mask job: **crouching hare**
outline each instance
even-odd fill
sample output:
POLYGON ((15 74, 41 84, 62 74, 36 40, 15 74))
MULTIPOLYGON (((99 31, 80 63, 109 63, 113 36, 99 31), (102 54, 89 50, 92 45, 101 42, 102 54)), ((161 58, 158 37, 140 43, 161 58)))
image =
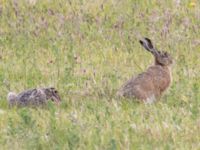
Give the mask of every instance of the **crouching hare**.
POLYGON ((55 88, 50 87, 52 88, 46 88, 30 89, 22 92, 18 94, 17 94, 13 92, 9 92, 7 98, 10 107, 11 106, 34 106, 45 105, 49 99, 50 100, 51 100, 57 104, 59 104, 61 100, 57 90, 55 90, 55 88))
POLYGON ((171 66, 173 62, 173 58, 172 57, 169 53, 162 51, 158 51, 153 45, 150 39, 146 38, 143 39, 139 41, 142 46, 148 51, 153 54, 153 55, 155 59, 154 65, 150 66, 146 71, 134 77, 129 80, 118 90, 117 95, 129 98, 135 98, 146 103, 152 103, 158 99, 159 99, 163 92, 169 87, 171 82, 172 82, 171 70, 171 66))

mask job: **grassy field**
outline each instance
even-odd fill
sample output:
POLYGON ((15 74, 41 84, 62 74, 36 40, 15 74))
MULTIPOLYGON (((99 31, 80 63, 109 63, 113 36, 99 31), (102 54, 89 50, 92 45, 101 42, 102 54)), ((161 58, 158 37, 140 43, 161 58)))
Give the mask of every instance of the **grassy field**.
POLYGON ((112 150, 119 149, 143 149, 147 150, 154 149, 187 149, 196 150, 200 149, 200 24, 200 2, 189 0, 153 0, 149 1, 141 0, 62 0, 55 1, 50 0, 0 0, 0 7, 0 134, 0 150, 41 149, 80 149, 91 150, 108 149, 112 150), (153 57, 141 47, 137 40, 144 36, 151 38, 158 48, 170 52, 176 61, 173 67, 173 82, 170 88, 165 94, 160 101, 152 105, 143 105, 127 99, 120 100, 115 97, 116 90, 120 87, 122 83, 131 77, 145 70, 153 61, 153 57), (59 91, 62 98, 61 106, 54 106, 51 102, 46 109, 19 108, 9 109, 6 98, 8 91, 20 92, 25 89, 46 86, 55 86, 59 91))

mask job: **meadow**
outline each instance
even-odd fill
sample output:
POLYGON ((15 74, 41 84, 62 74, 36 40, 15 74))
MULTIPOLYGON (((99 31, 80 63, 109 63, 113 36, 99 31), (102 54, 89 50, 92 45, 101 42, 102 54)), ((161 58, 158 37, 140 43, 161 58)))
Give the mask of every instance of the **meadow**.
POLYGON ((139 149, 143 150, 160 149, 196 150, 200 149, 200 21, 200 2, 193 0, 154 0, 148 1, 138 0, 41 0, 0 0, 0 7, 0 135, 0 150, 42 149, 69 149, 92 150, 139 149), (175 61, 173 68, 173 84, 163 96, 160 101, 151 105, 145 105, 129 99, 118 99, 115 95, 118 88, 129 78, 140 73, 153 63, 153 57, 141 47, 138 40, 144 36, 149 37, 160 50, 165 50, 172 54, 175 61), (46 108, 9 108, 6 99, 8 91, 19 92, 31 88, 53 86, 57 88, 62 98, 61 106, 55 106, 50 102, 46 108))

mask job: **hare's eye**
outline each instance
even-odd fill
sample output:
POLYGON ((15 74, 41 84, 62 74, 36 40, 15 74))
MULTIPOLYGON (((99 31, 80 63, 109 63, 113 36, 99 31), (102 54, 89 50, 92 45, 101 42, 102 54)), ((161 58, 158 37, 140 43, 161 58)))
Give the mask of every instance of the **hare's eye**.
POLYGON ((54 94, 58 94, 58 91, 56 90, 53 91, 54 94))

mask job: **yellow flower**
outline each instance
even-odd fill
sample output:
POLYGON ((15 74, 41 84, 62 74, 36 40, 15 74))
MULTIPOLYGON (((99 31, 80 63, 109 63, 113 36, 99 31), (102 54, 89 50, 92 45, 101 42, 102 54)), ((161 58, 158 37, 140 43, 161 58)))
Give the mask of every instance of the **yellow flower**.
POLYGON ((190 7, 195 7, 196 4, 195 1, 191 1, 189 4, 190 7))

